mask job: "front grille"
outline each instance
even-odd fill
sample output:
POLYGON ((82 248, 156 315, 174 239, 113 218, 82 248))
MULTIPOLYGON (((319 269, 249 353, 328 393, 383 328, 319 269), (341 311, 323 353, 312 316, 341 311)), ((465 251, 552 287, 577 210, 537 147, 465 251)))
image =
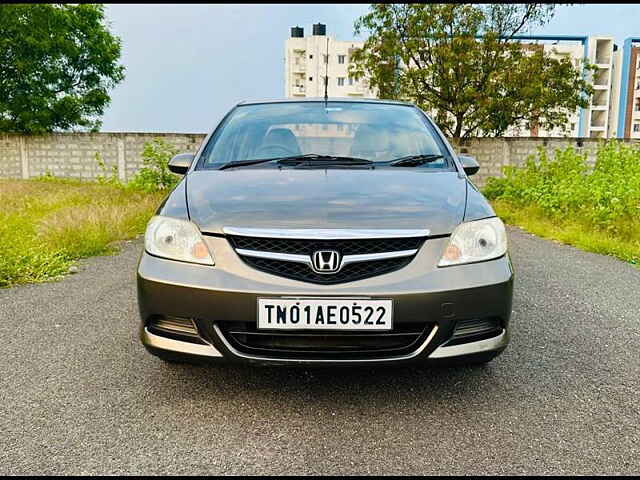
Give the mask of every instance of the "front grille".
POLYGON ((343 255, 355 255, 418 249, 425 239, 421 237, 405 238, 370 239, 328 240, 316 240, 269 238, 237 236, 230 236, 229 238, 234 248, 239 249, 274 252, 292 254, 309 255, 318 250, 336 250, 343 255))
POLYGON ((249 354, 290 358, 329 358, 334 359, 381 358, 409 353, 417 349, 430 333, 433 325, 422 322, 398 324, 389 332, 336 332, 328 331, 318 332, 258 330, 254 322, 217 322, 219 329, 232 346, 241 352, 249 354))
MULTIPOLYGON (((264 252, 311 256, 317 250, 335 250, 342 256, 371 254, 412 250, 418 250, 425 241, 425 237, 373 239, 327 240, 287 239, 237 236, 229 236, 229 241, 235 249, 240 249, 264 252)), ((286 278, 312 283, 328 285, 355 281, 376 276, 395 271, 409 264, 415 255, 395 258, 368 260, 355 263, 349 263, 336 273, 326 274, 318 274, 307 264, 285 260, 239 255, 242 260, 255 269, 286 278)))
POLYGON ((406 257, 349 264, 344 267, 338 272, 334 274, 317 274, 306 265, 301 263, 259 258, 247 257, 242 257, 246 263, 259 270, 292 279, 319 284, 335 284, 354 281, 379 275, 397 270, 410 263, 413 257, 406 257))

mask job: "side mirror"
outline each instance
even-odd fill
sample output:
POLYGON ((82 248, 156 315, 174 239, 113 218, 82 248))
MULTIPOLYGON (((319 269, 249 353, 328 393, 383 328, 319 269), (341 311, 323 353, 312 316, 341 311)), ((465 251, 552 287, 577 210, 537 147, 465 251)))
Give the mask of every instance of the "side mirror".
POLYGON ((458 158, 462 164, 465 173, 469 176, 476 174, 480 170, 480 166, 474 157, 466 155, 458 155, 458 158))
POLYGON ((168 166, 169 170, 174 173, 183 175, 187 172, 193 161, 195 155, 187 153, 177 154, 169 161, 168 166))

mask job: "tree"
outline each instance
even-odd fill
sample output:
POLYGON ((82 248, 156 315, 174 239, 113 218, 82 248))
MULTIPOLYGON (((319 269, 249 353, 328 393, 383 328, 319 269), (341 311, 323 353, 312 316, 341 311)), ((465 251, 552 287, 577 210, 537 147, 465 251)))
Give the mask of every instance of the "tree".
POLYGON ((529 48, 513 38, 534 26, 545 24, 553 15, 553 6, 537 4, 375 4, 370 7, 370 11, 355 21, 355 34, 368 30, 370 34, 363 47, 353 54, 349 68, 351 75, 357 78, 368 77, 371 86, 377 89, 381 98, 408 99, 432 114, 445 133, 456 138, 478 135, 502 135, 509 127, 524 124, 531 128, 532 124, 546 129, 565 128, 570 114, 588 106, 593 90, 585 74, 594 67, 585 63, 579 68, 574 67, 569 58, 556 58, 538 48, 529 48))
POLYGON ((102 5, 28 4, 0 4, 0 132, 42 133, 79 127, 97 130, 101 124, 100 117, 111 100, 107 92, 124 79, 124 66, 117 64, 121 54, 120 39, 110 33, 104 22, 104 9, 102 5))

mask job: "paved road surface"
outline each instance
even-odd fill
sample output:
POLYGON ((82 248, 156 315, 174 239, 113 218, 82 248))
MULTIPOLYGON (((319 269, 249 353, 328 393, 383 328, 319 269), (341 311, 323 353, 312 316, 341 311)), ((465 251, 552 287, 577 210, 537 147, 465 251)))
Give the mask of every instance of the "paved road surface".
POLYGON ((511 250, 517 271, 511 346, 491 366, 430 370, 426 368, 330 370, 255 369, 242 367, 171 366, 147 354, 136 338, 137 320, 133 278, 140 242, 128 244, 119 256, 95 258, 82 263, 80 272, 60 282, 0 290, 0 330, 2 362, 0 377, 0 474, 183 473, 357 474, 640 473, 640 270, 611 258, 585 253, 510 229, 511 250))

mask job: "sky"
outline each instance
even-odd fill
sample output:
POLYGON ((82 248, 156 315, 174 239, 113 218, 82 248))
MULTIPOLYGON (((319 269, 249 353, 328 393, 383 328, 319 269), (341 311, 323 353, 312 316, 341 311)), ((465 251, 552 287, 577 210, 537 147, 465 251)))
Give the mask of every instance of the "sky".
MULTIPOLYGON (((327 4, 273 5, 263 4, 245 5, 164 4, 158 5, 112 4, 106 6, 106 15, 111 31, 121 38, 123 50, 121 61, 126 66, 126 79, 111 92, 112 100, 104 115, 102 131, 203 133, 212 130, 225 113, 239 101, 284 97, 284 44, 292 26, 303 26, 307 35, 313 23, 326 23, 328 34, 340 40, 357 39, 353 34, 353 21, 368 10, 367 4, 327 4)), ((612 35, 620 48, 625 37, 640 36, 640 5, 626 4, 585 4, 559 7, 550 23, 532 32, 537 34, 612 35)))

